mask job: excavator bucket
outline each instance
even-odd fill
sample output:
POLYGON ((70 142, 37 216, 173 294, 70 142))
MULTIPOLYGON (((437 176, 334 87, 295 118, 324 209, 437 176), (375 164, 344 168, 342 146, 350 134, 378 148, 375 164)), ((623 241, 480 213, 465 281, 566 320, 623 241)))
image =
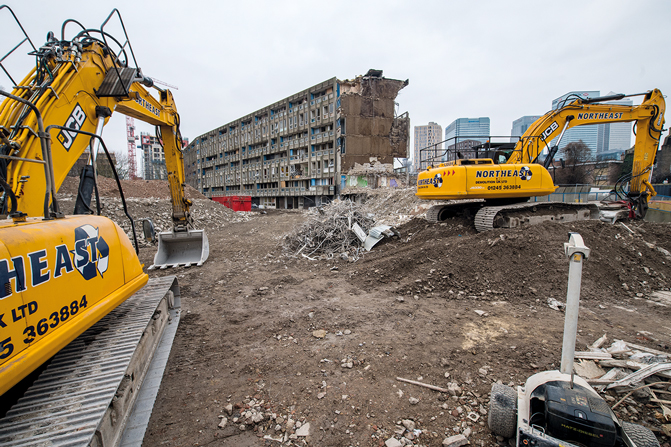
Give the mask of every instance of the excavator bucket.
POLYGON ((209 244, 208 239, 204 230, 190 230, 183 232, 168 231, 158 233, 158 250, 154 258, 154 263, 149 269, 183 266, 189 267, 193 265, 201 266, 207 259, 209 255, 209 244))

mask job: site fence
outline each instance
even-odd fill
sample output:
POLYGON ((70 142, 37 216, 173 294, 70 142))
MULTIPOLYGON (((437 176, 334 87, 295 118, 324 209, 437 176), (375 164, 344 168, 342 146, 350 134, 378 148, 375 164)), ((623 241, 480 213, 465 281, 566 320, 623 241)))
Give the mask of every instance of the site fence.
MULTIPOLYGON (((569 191, 565 192, 558 192, 545 196, 538 196, 530 198, 530 202, 549 202, 553 201, 571 203, 583 203, 595 201, 600 201, 605 199, 609 199, 610 192, 574 192, 569 191)), ((658 194, 654 197, 650 198, 649 201, 671 201, 671 196, 667 196, 658 194)))

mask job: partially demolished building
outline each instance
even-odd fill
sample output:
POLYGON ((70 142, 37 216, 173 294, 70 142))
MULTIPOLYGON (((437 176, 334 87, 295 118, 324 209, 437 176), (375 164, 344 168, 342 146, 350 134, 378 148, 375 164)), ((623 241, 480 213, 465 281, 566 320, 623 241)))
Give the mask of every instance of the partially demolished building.
POLYGON ((299 208, 317 205, 330 201, 346 187, 346 173, 356 165, 376 161, 393 164, 394 158, 404 158, 408 156, 410 122, 407 112, 399 116, 396 112, 395 101, 398 93, 409 82, 384 78, 381 70, 369 70, 367 74, 351 80, 330 79, 217 128, 196 138, 184 151, 186 182, 208 197, 227 196, 251 196, 254 203, 268 207, 287 208, 299 208))

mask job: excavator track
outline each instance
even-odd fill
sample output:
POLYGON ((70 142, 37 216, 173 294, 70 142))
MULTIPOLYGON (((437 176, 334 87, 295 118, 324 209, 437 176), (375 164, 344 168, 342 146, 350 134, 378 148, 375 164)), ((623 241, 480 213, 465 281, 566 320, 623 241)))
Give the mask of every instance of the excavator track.
MULTIPOLYGON (((0 421, 0 446, 34 446, 41 445, 78 446, 105 446, 118 445, 141 386, 164 330, 170 319, 178 323, 179 287, 174 275, 150 280, 145 287, 128 299, 59 352, 37 379, 0 421)), ((161 343, 161 353, 165 349, 161 343)))
POLYGON ((465 200, 456 202, 433 206, 426 211, 426 220, 432 223, 438 223, 445 220, 447 218, 459 214, 464 214, 466 213, 475 214, 477 210, 485 204, 484 200, 473 199, 475 200, 465 200))
POLYGON ((483 206, 476 214, 474 224, 478 232, 488 231, 497 228, 512 228, 541 223, 547 221, 555 221, 562 222, 595 219, 599 219, 599 209, 595 203, 536 202, 525 202, 501 206, 483 206))

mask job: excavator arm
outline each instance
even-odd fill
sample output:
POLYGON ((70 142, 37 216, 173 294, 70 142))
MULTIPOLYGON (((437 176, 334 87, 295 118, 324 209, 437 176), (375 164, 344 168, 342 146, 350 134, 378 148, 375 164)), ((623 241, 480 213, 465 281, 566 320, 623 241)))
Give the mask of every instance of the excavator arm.
MULTIPOLYGON (((164 147, 167 175, 171 194, 173 226, 172 231, 159 233, 159 249, 154 264, 162 267, 183 264, 202 264, 209 254, 209 248, 204 231, 191 229, 190 208, 192 204, 185 196, 182 140, 179 127, 180 121, 171 92, 154 86, 152 79, 143 75, 141 69, 128 66, 135 60, 128 38, 122 44, 104 31, 104 25, 119 11, 114 10, 99 30, 84 29, 69 40, 64 37, 67 21, 63 26, 60 40, 50 33, 45 44, 31 53, 37 60, 36 66, 12 91, 0 106, 0 136, 4 144, 0 148, 0 176, 5 183, 6 196, 1 213, 8 214, 10 204, 16 203, 15 209, 29 217, 43 216, 49 218, 62 215, 56 197, 56 192, 72 167, 86 149, 91 147, 90 163, 95 178, 97 146, 84 133, 100 135, 110 116, 117 112, 156 126, 157 132, 164 147), (43 132, 39 127, 39 120, 52 126, 51 132, 43 132), (44 200, 36 200, 46 196, 50 209, 45 211, 44 200), (114 42, 121 49, 116 53, 108 42, 114 42), (158 99, 149 93, 152 86, 158 93, 158 99), (50 173, 43 173, 45 163, 50 173)), ((76 213, 89 212, 90 192, 82 207, 76 208, 76 213)), ((94 180, 87 186, 93 189, 94 180)))
MULTIPOLYGON (((177 228, 187 228, 191 203, 184 195, 184 175, 179 118, 172 94, 169 90, 159 90, 160 99, 156 99, 140 82, 148 79, 135 74, 136 80, 131 83, 127 91, 121 88, 103 90, 107 84, 113 84, 118 72, 126 76, 130 69, 115 67, 111 54, 98 42, 82 45, 81 53, 63 48, 62 42, 55 41, 38 50, 38 59, 48 73, 46 77, 35 68, 11 93, 34 104, 45 122, 64 126, 73 130, 61 129, 50 134, 54 181, 54 190, 58 190, 71 168, 90 144, 89 139, 75 132, 80 131, 99 134, 98 122, 101 118, 106 123, 112 113, 117 112, 157 126, 164 137, 163 141, 173 208, 173 220, 177 228), (68 57, 55 58, 57 53, 70 53, 68 57)), ((27 160, 43 159, 36 114, 22 103, 7 97, 0 107, 0 122, 5 142, 2 154, 16 158, 3 164, 3 174, 17 199, 19 210, 30 216, 43 215, 42 203, 34 198, 42 196, 47 188, 47 182, 39 164, 27 160)))
POLYGON ((122 114, 156 126, 159 131, 164 150, 166 166, 173 210, 173 223, 177 231, 186 231, 191 222, 189 211, 192 204, 186 197, 184 191, 185 176, 184 171, 182 148, 182 139, 179 127, 180 119, 175 107, 173 96, 170 90, 159 90, 160 100, 155 99, 142 84, 135 82, 131 87, 130 92, 131 100, 121 101, 116 104, 116 111, 122 114))
POLYGON ((663 95, 657 88, 646 93, 643 102, 637 106, 626 106, 614 104, 597 104, 601 102, 615 100, 634 95, 616 95, 587 99, 579 99, 561 108, 549 112, 532 124, 520 139, 507 163, 533 163, 545 148, 549 153, 546 159, 549 164, 557 150, 557 147, 550 147, 551 141, 556 138, 560 140, 566 130, 577 126, 621 122, 636 122, 636 134, 633 169, 630 181, 630 195, 645 194, 647 190, 652 195, 656 195, 649 181, 664 123, 665 101, 663 95))

